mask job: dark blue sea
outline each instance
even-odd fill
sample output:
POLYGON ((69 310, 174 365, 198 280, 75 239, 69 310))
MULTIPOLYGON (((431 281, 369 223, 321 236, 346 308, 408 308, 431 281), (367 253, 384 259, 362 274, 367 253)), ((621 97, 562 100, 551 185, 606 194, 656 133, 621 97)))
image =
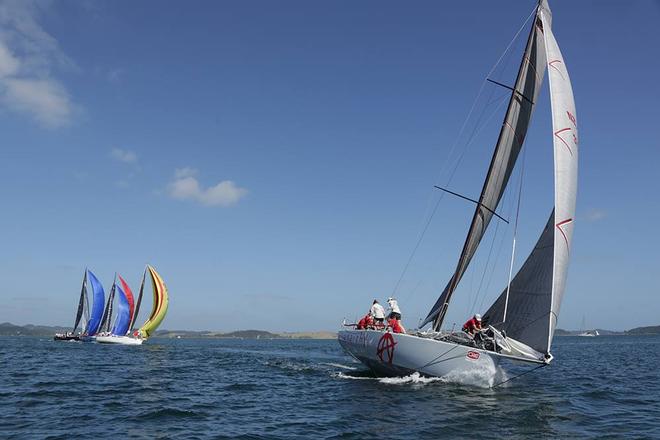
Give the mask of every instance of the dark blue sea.
MULTIPOLYGON (((551 365, 491 390, 488 382, 477 378, 448 381, 413 376, 383 380, 369 376, 360 365, 344 354, 336 341, 302 340, 235 340, 153 339, 141 347, 115 346, 53 341, 47 338, 0 338, 0 438, 81 438, 147 438, 198 439, 215 438, 276 439, 373 438, 398 439, 417 438, 660 438, 660 337, 604 336, 595 338, 557 337, 554 346, 555 361, 551 365)), ((515 367, 505 370, 509 378, 523 371, 515 367)))

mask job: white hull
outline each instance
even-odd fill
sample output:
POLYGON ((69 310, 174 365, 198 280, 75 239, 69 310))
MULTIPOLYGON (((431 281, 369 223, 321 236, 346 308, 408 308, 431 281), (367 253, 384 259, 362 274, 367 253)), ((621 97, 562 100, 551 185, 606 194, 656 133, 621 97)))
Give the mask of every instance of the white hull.
POLYGON ((127 336, 117 336, 112 335, 108 336, 96 336, 96 343, 109 344, 132 345, 142 345, 145 339, 131 337, 127 336))
POLYGON ((404 334, 400 334, 371 330, 345 330, 338 333, 338 340, 342 347, 352 356, 366 365, 378 375, 393 376, 402 376, 417 372, 429 376, 442 377, 452 374, 461 374, 474 372, 479 374, 485 372, 495 374, 501 357, 496 353, 453 343, 404 334))

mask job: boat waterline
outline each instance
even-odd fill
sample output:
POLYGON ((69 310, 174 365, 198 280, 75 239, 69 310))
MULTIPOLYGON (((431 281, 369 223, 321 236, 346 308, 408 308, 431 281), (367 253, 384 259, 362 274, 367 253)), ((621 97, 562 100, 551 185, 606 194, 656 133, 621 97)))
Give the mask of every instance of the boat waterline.
POLYGON ((417 372, 429 376, 443 377, 455 372, 463 373, 468 372, 480 373, 485 372, 496 373, 500 358, 496 353, 473 347, 405 334, 400 334, 371 330, 343 330, 338 333, 338 341, 347 353, 366 365, 378 375, 389 376, 402 376, 417 372))
POLYGON ((107 335, 109 336, 96 336, 96 343, 107 344, 132 345, 142 345, 145 339, 126 336, 107 335))

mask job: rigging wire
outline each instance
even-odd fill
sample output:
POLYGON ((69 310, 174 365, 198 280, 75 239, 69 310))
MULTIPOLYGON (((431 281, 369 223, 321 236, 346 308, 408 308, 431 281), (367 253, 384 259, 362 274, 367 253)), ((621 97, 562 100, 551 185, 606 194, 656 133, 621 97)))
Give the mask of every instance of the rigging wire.
POLYGON ((515 259, 516 241, 520 211, 525 167, 526 150, 523 145, 523 153, 520 176, 516 215, 513 232, 513 240, 511 257, 508 280, 505 301, 503 318, 502 323, 506 322, 506 318, 508 306, 513 269, 515 259))
MULTIPOLYGON (((422 231, 419 236, 417 241, 392 292, 392 296, 394 297, 419 247, 420 246, 444 196, 444 193, 441 193, 429 217, 426 222, 422 231)), ((471 135, 469 141, 465 147, 467 148, 478 134, 484 129, 487 124, 502 106, 506 101, 502 97, 500 102, 483 124, 478 131, 475 129, 471 135)), ((451 173, 445 186, 448 186, 455 174, 465 154, 466 150, 465 149, 459 158, 457 163, 451 173)))
MULTIPOLYGON (((502 235, 500 241, 497 253, 484 290, 482 290, 484 277, 488 271, 488 266, 490 262, 492 250, 498 233, 499 223, 498 221, 495 231, 493 239, 486 264, 485 264, 481 282, 477 291, 470 313, 474 313, 477 301, 481 298, 479 305, 479 310, 483 309, 483 304, 486 298, 486 293, 490 290, 490 286, 495 272, 497 268, 497 260, 499 262, 506 235, 502 235)), ((526 151, 523 145, 522 154, 522 162, 519 168, 520 172, 518 176, 518 186, 519 188, 517 201, 516 222, 515 221, 516 227, 513 232, 515 238, 520 210, 520 203, 522 192, 522 188, 525 165, 526 151)), ((513 209, 514 198, 510 197, 510 202, 507 209, 505 211, 508 218, 510 214, 513 209)), ((503 199, 502 204, 505 204, 505 200, 510 192, 506 192, 503 199)), ((510 284, 510 279, 508 285, 510 284)))
MULTIPOLYGON (((502 60, 507 54, 536 11, 536 6, 526 19, 521 26, 491 69, 482 81, 478 92, 453 144, 441 169, 440 176, 444 173, 449 164, 449 160, 458 146, 461 137, 475 109, 477 103, 483 92, 484 88, 487 83, 486 79, 493 73, 502 60)), ((403 269, 393 289, 392 294, 394 297, 420 245, 423 240, 443 198, 441 194, 423 228, 403 269)), ((469 146, 474 138, 478 126, 485 111, 485 108, 477 121, 473 131, 465 145, 464 149, 452 171, 447 181, 447 185, 451 182, 469 146)), ((429 199, 434 195, 432 190, 429 199)), ((481 132, 482 126, 477 132, 481 132)), ((501 107, 501 103, 497 107, 501 107)), ((488 120, 493 116, 491 115, 488 120)))

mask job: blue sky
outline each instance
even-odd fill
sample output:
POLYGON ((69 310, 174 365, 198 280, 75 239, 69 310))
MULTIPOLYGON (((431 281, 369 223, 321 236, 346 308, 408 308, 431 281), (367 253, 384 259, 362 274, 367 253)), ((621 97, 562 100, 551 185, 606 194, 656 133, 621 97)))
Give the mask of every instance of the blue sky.
MULTIPOLYGON (((384 300, 394 289, 438 194, 431 186, 446 183, 458 154, 466 152, 449 187, 477 198, 501 120, 503 90, 487 85, 476 102, 494 115, 467 148, 464 135, 451 155, 450 150, 485 77, 533 8, 533 2, 323 2, 215 1, 0 2, 0 198, 3 208, 0 217, 0 322, 66 324, 72 321, 84 267, 90 267, 108 288, 116 270, 136 289, 145 263, 157 267, 171 291, 171 307, 163 328, 303 330, 335 329, 343 317, 352 318, 365 312, 374 296, 384 300)), ((660 323, 660 287, 658 167, 660 163, 659 84, 660 2, 553 1, 554 29, 571 74, 580 124, 580 181, 572 263, 559 327, 578 328, 584 315, 589 327, 620 329, 660 323)), ((407 326, 414 326, 429 310, 454 267, 474 207, 458 199, 444 198, 397 291, 407 326)), ((518 265, 533 244, 549 211, 552 190, 550 118, 546 83, 527 140, 518 265)), ((484 310, 506 282, 511 232, 502 225, 498 235, 489 234, 455 298, 448 321, 461 323, 472 310, 484 310), (498 264, 485 266, 492 235, 498 264)), ((492 76, 511 84, 524 34, 492 76)), ((509 193, 500 210, 510 214, 513 198, 509 193)))

